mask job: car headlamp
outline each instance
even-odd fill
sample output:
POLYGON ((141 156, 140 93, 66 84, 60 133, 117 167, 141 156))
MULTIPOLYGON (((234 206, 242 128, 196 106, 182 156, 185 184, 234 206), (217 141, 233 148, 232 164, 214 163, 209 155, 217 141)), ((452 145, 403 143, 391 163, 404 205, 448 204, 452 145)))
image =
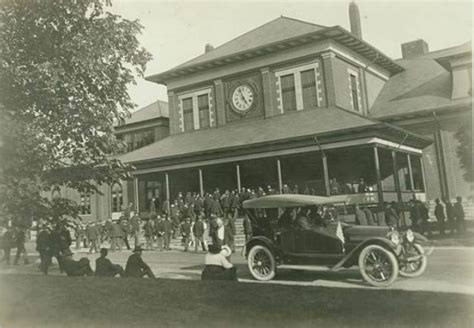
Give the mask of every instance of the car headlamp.
POLYGON ((412 230, 408 229, 406 232, 406 237, 407 241, 411 243, 412 242, 414 241, 414 235, 412 230))
POLYGON ((398 232, 394 231, 395 232, 390 233, 390 239, 393 244, 398 245, 400 242, 400 237, 398 232))

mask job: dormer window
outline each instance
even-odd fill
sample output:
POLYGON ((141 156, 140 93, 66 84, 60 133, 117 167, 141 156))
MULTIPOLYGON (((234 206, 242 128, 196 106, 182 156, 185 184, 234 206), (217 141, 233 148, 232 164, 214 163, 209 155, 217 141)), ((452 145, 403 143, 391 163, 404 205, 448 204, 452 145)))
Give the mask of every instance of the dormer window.
POLYGON ((207 128, 211 127, 213 123, 211 93, 211 88, 190 93, 179 95, 179 114, 181 118, 182 125, 181 126, 181 131, 185 132, 207 128))
POLYGON ((320 88, 319 62, 315 62, 310 64, 294 67, 278 71, 276 71, 275 75, 277 79, 277 90, 279 98, 279 108, 281 113, 289 112, 318 107, 322 102, 322 91, 320 88))

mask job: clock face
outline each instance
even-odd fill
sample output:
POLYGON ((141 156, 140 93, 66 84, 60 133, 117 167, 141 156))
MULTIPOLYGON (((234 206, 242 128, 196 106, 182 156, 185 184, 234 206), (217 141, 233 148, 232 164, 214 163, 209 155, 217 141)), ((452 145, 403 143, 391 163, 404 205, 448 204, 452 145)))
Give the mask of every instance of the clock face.
POLYGON ((234 90, 232 94, 232 105, 237 111, 244 112, 250 109, 254 103, 255 97, 254 91, 252 87, 246 84, 242 84, 244 85, 237 86, 234 90))

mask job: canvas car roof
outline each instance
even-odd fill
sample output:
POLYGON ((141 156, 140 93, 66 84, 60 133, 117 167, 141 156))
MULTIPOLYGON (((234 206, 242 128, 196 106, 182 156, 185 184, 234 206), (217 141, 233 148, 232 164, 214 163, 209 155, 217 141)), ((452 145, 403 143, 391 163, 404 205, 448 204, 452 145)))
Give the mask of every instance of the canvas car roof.
POLYGON ((330 204, 335 203, 340 203, 342 199, 335 197, 314 196, 310 195, 290 194, 280 194, 276 195, 270 195, 252 199, 243 202, 243 208, 249 209, 254 208, 262 208, 260 209, 269 208, 285 208, 298 207, 330 204))

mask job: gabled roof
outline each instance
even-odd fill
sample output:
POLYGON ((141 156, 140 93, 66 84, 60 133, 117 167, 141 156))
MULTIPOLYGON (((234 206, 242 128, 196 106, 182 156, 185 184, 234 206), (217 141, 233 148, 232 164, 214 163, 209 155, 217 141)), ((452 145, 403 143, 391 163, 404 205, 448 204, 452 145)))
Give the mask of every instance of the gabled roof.
MULTIPOLYGON (((220 127, 173 135, 160 140, 152 144, 120 156, 119 159, 126 162, 133 163, 155 160, 160 160, 228 150, 239 149, 243 147, 247 149, 263 145, 299 140, 303 138, 311 138, 315 136, 334 135, 344 132, 351 136, 349 131, 380 127, 390 129, 403 136, 407 132, 399 128, 395 128, 380 122, 337 107, 328 107, 302 111, 260 120, 244 120, 220 127)), ((416 139, 417 135, 409 134, 416 139)))
POLYGON ((390 58, 368 43, 355 36, 340 26, 326 27, 285 17, 282 16, 238 37, 211 51, 197 57, 165 72, 146 77, 150 81, 162 84, 166 84, 169 79, 188 75, 194 73, 256 57, 306 44, 327 39, 332 39, 345 46, 383 68, 393 75, 404 70, 390 58))
POLYGON ((418 114, 440 110, 451 110, 455 108, 464 108, 472 106, 472 97, 468 97, 459 99, 451 99, 452 91, 452 77, 450 72, 440 65, 437 58, 443 58, 464 54, 470 50, 471 43, 469 42, 459 46, 432 52, 425 55, 413 58, 397 60, 397 63, 406 68, 403 72, 390 78, 385 84, 370 110, 370 116, 383 119, 395 117, 418 114))
POLYGON ((142 122, 158 118, 169 118, 169 112, 168 103, 164 101, 158 100, 134 112, 132 112, 130 117, 125 119, 125 122, 119 125, 116 125, 116 127, 120 126, 121 127, 128 125, 142 122))

